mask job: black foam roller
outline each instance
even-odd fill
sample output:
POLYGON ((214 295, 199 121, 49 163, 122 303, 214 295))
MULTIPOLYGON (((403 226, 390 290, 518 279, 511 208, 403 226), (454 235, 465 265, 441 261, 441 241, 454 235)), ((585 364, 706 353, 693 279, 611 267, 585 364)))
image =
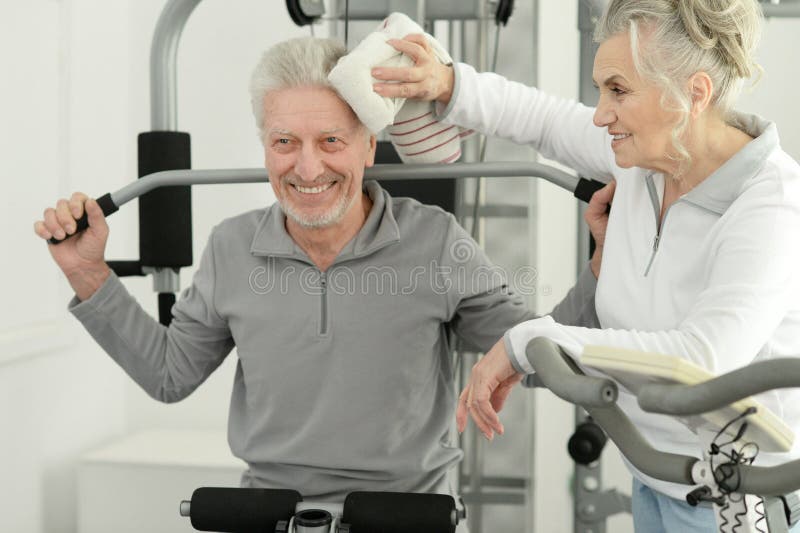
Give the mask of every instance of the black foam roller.
POLYGON ((606 184, 597 180, 593 180, 583 178, 579 178, 578 183, 574 191, 574 196, 579 199, 587 203, 589 203, 594 193, 605 186, 606 184))
POLYGON ((274 533, 278 521, 288 521, 295 513, 295 508, 302 498, 298 492, 293 490, 201 487, 195 490, 192 496, 190 510, 191 525, 197 530, 204 531, 247 533, 274 533))
POLYGON ((350 533, 406 533, 410 532, 421 533, 454 533, 456 526, 453 519, 456 508, 455 500, 449 495, 387 492, 352 492, 345 498, 342 521, 351 526, 350 533))
POLYGON ((171 310, 176 301, 176 297, 174 293, 159 293, 158 297, 159 319, 160 323, 168 327, 170 324, 172 319, 171 310))
MULTIPOLYGON (((191 191, 189 186, 160 187, 139 197, 139 218, 140 260, 143 266, 179 268, 192 265, 191 191)), ((186 169, 191 168, 190 137, 188 133, 172 131, 156 131, 141 133, 138 137, 138 171, 140 177, 160 171, 186 169)))
MULTIPOLYGON (((457 184, 455 178, 438 178, 433 179, 384 180, 380 182, 381 187, 388 191, 392 197, 408 197, 413 198, 426 205, 436 205, 450 213, 455 213, 457 194, 457 184)), ((402 161, 390 141, 377 141, 375 160, 377 164, 401 164, 402 161)))
POLYGON ((605 445, 607 441, 607 437, 601 427, 592 420, 586 420, 577 426, 573 434, 568 441, 568 453, 575 462, 582 465, 588 465, 599 459, 605 445))

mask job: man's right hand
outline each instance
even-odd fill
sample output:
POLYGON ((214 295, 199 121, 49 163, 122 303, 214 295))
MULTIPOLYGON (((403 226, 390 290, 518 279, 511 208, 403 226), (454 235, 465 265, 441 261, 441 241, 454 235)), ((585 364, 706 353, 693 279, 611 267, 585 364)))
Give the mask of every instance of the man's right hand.
POLYGON ((81 301, 86 300, 103 284, 110 274, 110 269, 103 258, 109 231, 103 212, 95 200, 89 198, 83 193, 75 192, 69 200, 63 199, 58 201, 55 208, 49 208, 44 211, 44 220, 35 221, 34 231, 41 238, 47 240, 53 237, 60 240, 76 232, 76 220, 82 217, 85 211, 88 216, 89 227, 79 234, 71 237, 56 245, 47 244, 51 255, 65 275, 81 301))

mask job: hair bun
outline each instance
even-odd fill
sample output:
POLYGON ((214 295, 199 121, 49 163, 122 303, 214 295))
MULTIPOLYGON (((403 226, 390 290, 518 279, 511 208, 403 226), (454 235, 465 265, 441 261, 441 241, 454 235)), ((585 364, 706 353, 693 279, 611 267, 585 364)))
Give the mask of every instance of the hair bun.
POLYGON ((729 65, 740 78, 750 78, 758 69, 754 56, 760 33, 762 17, 760 9, 755 0, 676 0, 676 8, 688 35, 699 48, 709 50, 716 50, 722 60, 729 65))

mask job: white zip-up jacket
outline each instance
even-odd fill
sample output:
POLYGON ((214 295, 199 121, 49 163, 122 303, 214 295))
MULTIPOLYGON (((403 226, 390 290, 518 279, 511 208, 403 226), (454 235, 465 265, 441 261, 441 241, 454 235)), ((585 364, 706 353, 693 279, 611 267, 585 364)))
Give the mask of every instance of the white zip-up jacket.
MULTIPOLYGON (((456 65, 456 89, 450 104, 441 113, 445 121, 534 146, 543 155, 574 168, 584 176, 618 180, 606 236, 604 256, 596 294, 596 309, 602 330, 565 326, 548 317, 528 321, 510 329, 505 338, 511 362, 519 372, 533 372, 524 350, 531 338, 548 336, 578 361, 585 345, 602 345, 681 356, 718 375, 757 361, 800 355, 800 166, 780 148, 776 126, 755 116, 737 114, 734 125, 755 138, 721 167, 669 207, 661 224, 659 220, 665 176, 644 168, 618 168, 610 145, 611 135, 591 122, 594 109, 546 94, 491 73, 478 74, 471 66, 456 65)), ((621 392, 619 403, 648 440, 659 450, 702 457, 698 437, 672 418, 642 412, 631 395, 621 392)), ((798 433, 791 454, 759 454, 755 464, 774 464, 800 455, 800 389, 786 389, 762 394, 757 398, 798 433)), ((661 492, 683 500, 688 487, 652 479, 631 467, 632 473, 644 483, 661 492)))

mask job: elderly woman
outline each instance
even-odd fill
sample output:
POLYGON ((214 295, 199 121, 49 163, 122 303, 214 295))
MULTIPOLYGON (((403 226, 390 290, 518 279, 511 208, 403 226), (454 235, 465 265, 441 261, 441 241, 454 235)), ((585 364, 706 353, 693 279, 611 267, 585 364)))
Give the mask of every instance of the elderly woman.
MULTIPOLYGON (((497 415, 513 385, 533 369, 524 352, 529 340, 548 336, 578 361, 585 345, 602 345, 679 355, 717 374, 766 359, 800 355, 800 247, 796 244, 800 221, 800 166, 780 148, 776 125, 758 117, 735 112, 732 107, 741 84, 758 69, 752 57, 760 34, 761 15, 756 0, 612 0, 598 25, 595 38, 600 42, 592 73, 601 95, 596 109, 553 97, 490 73, 478 74, 468 65, 443 66, 433 60, 421 35, 393 43, 417 63, 410 69, 377 68, 372 75, 380 80, 401 80, 374 86, 379 94, 435 99, 445 121, 532 145, 543 154, 591 176, 604 175, 617 181, 614 202, 606 234, 603 262, 596 293, 596 309, 603 330, 563 326, 546 317, 517 325, 475 366, 456 413, 459 430, 464 430, 468 413, 488 438, 505 431, 497 415)), ((691 508, 683 501, 688 487, 652 479, 630 466, 634 477, 633 506, 636 531, 714 531, 714 516, 710 507, 691 508)), ((620 403, 648 440, 662 451, 699 456, 702 451, 697 436, 673 419, 640 411, 630 396, 622 394, 620 403)), ((764 393, 759 399, 800 435, 800 394, 794 389, 764 393)), ((791 454, 774 457, 762 452, 756 463, 780 462, 800 455, 799 437, 791 454)))

